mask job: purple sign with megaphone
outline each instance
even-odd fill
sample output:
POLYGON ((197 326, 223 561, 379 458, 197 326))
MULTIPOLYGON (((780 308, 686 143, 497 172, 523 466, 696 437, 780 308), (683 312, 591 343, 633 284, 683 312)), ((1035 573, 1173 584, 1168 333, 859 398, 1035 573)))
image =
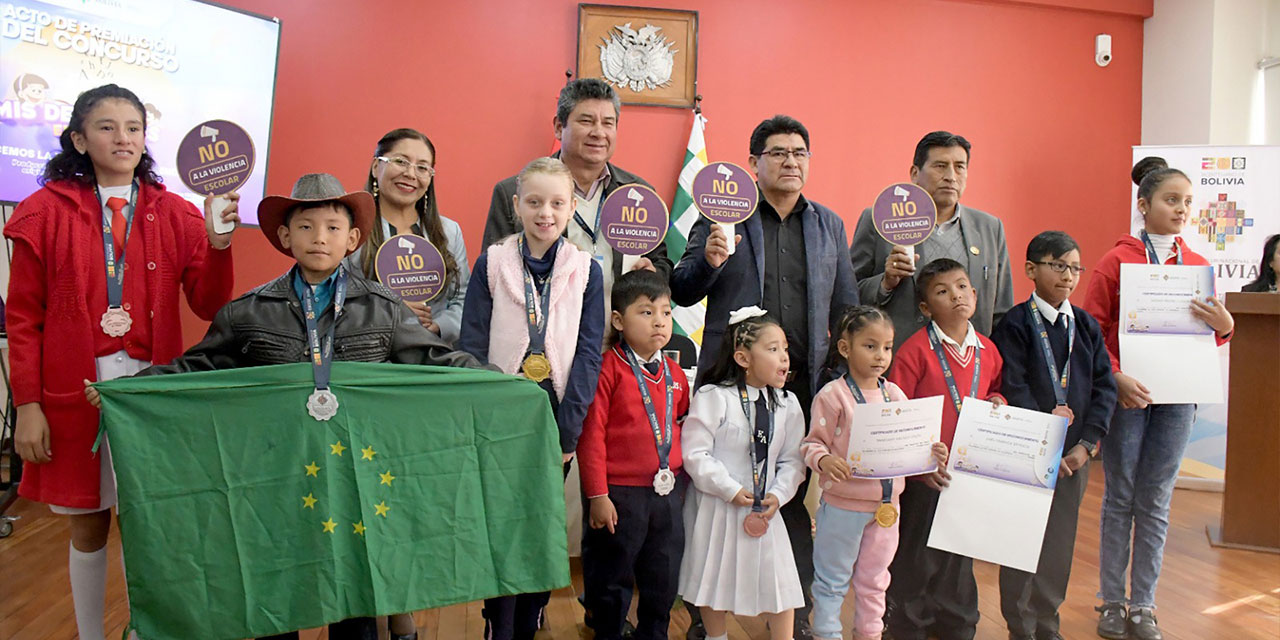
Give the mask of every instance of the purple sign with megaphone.
POLYGON ((446 272, 443 257, 439 250, 426 239, 410 234, 395 235, 382 244, 374 258, 378 280, 407 302, 427 302, 438 296, 444 287, 446 272))

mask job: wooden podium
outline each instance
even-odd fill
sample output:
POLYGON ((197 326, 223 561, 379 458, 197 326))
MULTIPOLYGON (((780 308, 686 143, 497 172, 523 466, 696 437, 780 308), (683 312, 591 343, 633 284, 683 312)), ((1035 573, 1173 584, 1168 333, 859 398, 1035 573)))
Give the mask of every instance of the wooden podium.
POLYGON ((1233 315, 1235 326, 1230 345, 1230 360, 1227 451, 1221 525, 1207 527, 1211 545, 1280 553, 1280 293, 1227 293, 1226 306, 1233 315))

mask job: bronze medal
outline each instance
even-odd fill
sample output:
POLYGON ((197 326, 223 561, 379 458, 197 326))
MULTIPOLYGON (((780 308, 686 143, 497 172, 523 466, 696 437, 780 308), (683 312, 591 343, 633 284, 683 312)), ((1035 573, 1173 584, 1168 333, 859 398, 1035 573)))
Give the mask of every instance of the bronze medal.
POLYGON ((106 312, 101 316, 100 325, 105 334, 112 337, 122 337, 131 329, 132 321, 131 316, 123 308, 116 306, 108 308, 106 312))
POLYGON ((882 527, 887 528, 892 526, 896 523, 899 514, 897 509, 892 503, 882 503, 875 513, 874 518, 877 524, 882 527))
POLYGON ((521 367, 521 371, 524 377, 537 383, 540 383, 548 378, 551 372, 551 367, 549 361, 544 354, 537 353, 532 353, 524 359, 521 367))
POLYGON ((756 538, 763 536, 767 532, 769 525, 768 519, 764 516, 763 512, 751 511, 745 518, 743 522, 744 531, 751 537, 756 538))

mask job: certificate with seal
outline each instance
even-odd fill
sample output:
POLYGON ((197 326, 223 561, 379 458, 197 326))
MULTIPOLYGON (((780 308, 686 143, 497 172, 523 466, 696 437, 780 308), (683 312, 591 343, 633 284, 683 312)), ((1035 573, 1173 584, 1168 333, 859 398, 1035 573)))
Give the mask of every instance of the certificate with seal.
POLYGON ((1034 573, 1037 568, 1060 463, 1067 422, 1064 417, 1008 406, 996 407, 991 403, 967 396, 963 402, 948 461, 951 483, 940 494, 928 543, 930 547, 1034 573))
POLYGON ((853 422, 854 427, 849 434, 848 461, 853 476, 870 479, 887 479, 921 474, 935 471, 938 466, 932 454, 932 446, 940 439, 943 396, 935 396, 897 402, 854 405, 853 422))
POLYGON ((1142 383, 1149 390, 1153 403, 1220 403, 1224 402, 1221 361, 1213 329, 1190 313, 1192 300, 1203 301, 1216 293, 1212 266, 1193 265, 1122 264, 1120 276, 1120 305, 1118 335, 1122 371, 1142 383))

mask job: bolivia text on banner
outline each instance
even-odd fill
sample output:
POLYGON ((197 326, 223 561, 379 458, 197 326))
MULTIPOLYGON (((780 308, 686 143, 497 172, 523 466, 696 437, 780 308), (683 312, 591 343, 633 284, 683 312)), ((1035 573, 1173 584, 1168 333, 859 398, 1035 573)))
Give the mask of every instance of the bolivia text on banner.
POLYGON ((311 365, 304 363, 203 373, 122 379, 100 384, 103 423, 110 441, 119 487, 119 513, 133 626, 143 638, 254 637, 313 627, 350 617, 401 613, 495 596, 560 588, 569 582, 558 431, 544 391, 529 381, 488 371, 401 365, 335 362, 332 388, 341 403, 337 416, 325 423, 310 418, 304 405, 313 388, 311 365))

